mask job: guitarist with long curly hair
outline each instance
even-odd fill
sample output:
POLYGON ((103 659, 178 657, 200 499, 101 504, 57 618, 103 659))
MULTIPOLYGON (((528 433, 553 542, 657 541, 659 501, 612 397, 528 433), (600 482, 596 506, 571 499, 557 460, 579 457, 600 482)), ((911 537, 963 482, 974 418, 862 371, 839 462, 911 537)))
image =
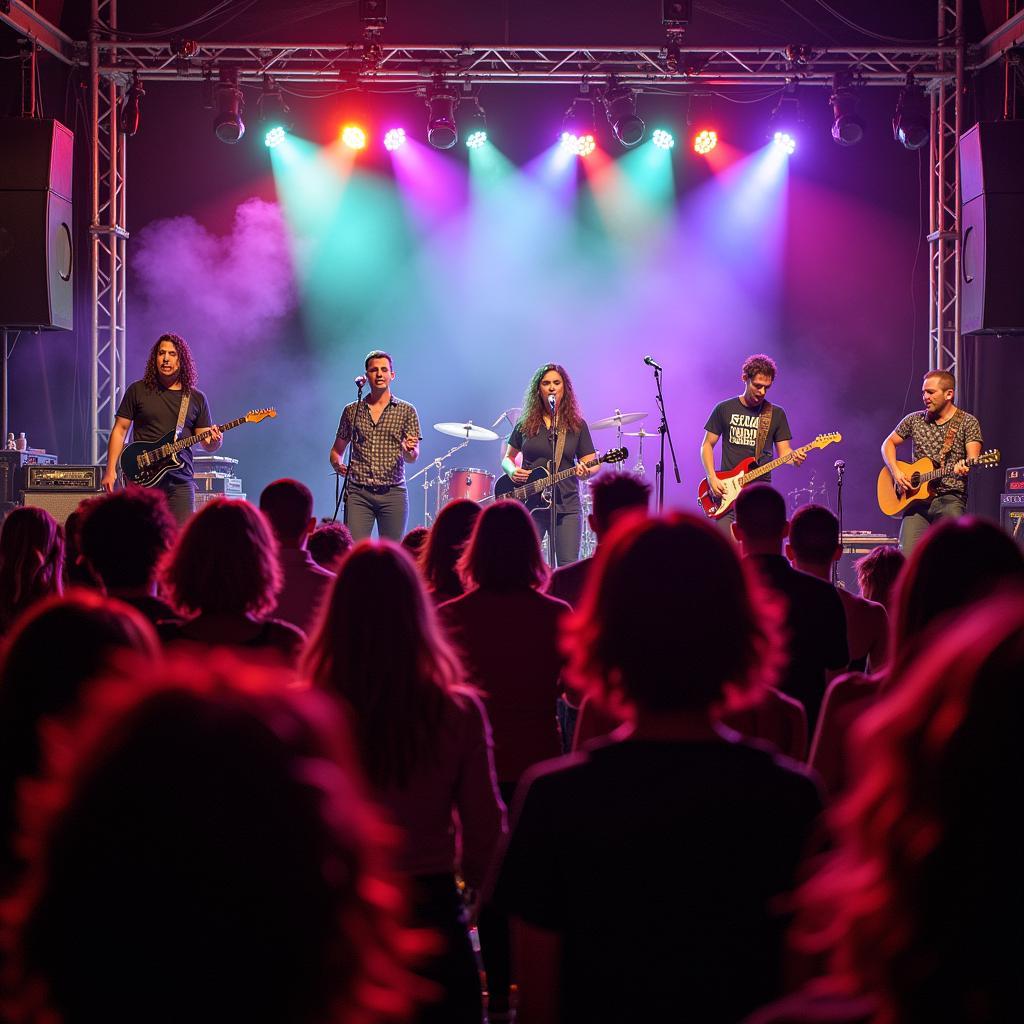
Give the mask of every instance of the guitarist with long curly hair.
MULTIPOLYGON (((132 383, 127 389, 117 410, 109 437, 106 467, 102 479, 104 490, 112 491, 116 482, 118 464, 130 428, 135 442, 156 442, 179 428, 180 437, 193 436, 202 431, 206 438, 200 443, 207 452, 215 452, 222 444, 222 432, 212 420, 207 396, 196 387, 198 376, 192 355, 185 339, 173 333, 160 335, 150 351, 143 378, 132 383)), ((180 454, 179 461, 154 484, 165 492, 172 512, 181 526, 195 508, 195 489, 191 451, 186 447, 180 454)))
MULTIPOLYGON (((582 525, 578 478, 586 478, 600 468, 599 462, 590 467, 584 465, 584 460, 593 460, 596 454, 590 431, 579 406, 570 376, 562 365, 546 362, 535 371, 524 395, 521 416, 510 434, 501 467, 516 485, 525 482, 533 469, 553 461, 553 454, 560 456, 553 472, 563 471, 575 467, 575 475, 559 482, 551 489, 555 510, 554 542, 548 544, 554 551, 553 565, 564 565, 579 560, 582 525), (515 459, 522 452, 522 467, 517 467, 515 459)), ((550 530, 550 510, 546 506, 531 511, 542 539, 550 530)))

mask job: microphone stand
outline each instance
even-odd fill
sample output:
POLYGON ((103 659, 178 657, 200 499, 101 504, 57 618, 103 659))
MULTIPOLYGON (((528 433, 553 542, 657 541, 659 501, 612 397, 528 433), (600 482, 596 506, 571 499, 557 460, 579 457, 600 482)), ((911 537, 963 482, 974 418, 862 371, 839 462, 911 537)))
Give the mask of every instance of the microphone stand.
POLYGON ((667 438, 670 453, 672 458, 674 473, 677 484, 681 484, 681 479, 666 414, 662 386, 662 369, 656 365, 653 369, 657 391, 656 400, 661 416, 659 427, 660 441, 659 461, 656 467, 657 495, 657 507, 659 514, 663 511, 665 498, 665 447, 667 438))
MULTIPOLYGON (((842 493, 845 469, 845 460, 837 460, 834 465, 837 472, 837 516, 839 527, 840 544, 843 544, 843 512, 842 493)), ((837 559, 832 566, 832 581, 834 585, 839 586, 839 562, 837 559)))
POLYGON ((335 473, 336 497, 336 505, 331 521, 335 523, 342 502, 347 502, 347 493, 354 440, 354 427, 355 417, 358 411, 358 405, 361 401, 362 391, 364 384, 357 384, 357 400, 355 412, 350 423, 350 437, 347 449, 346 470, 343 483, 339 484, 339 474, 335 473))
MULTIPOLYGON (((557 563, 555 539, 556 521, 556 510, 555 506, 558 484, 552 482, 549 488, 550 499, 548 536, 549 548, 549 568, 556 568, 557 563)), ((551 424, 549 432, 549 436, 551 447, 551 478, 557 474, 558 468, 555 462, 557 447, 556 407, 553 403, 550 409, 551 417, 551 424)))

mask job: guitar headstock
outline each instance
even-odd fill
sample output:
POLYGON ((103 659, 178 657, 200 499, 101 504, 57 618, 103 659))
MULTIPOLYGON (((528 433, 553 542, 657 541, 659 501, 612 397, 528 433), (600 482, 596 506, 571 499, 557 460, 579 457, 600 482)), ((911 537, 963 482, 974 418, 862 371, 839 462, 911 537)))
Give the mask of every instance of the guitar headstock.
POLYGON ((974 464, 980 466, 991 466, 999 463, 1001 457, 999 449, 990 449, 979 456, 974 460, 974 464))
POLYGON ((628 458, 629 453, 627 447, 614 448, 609 450, 600 458, 600 463, 618 463, 624 461, 628 458))
POLYGON ((245 417, 246 422, 253 423, 257 423, 267 418, 275 418, 277 414, 274 407, 248 411, 245 417))
POLYGON ((832 443, 837 443, 842 441, 842 435, 838 432, 817 435, 814 441, 812 442, 812 446, 820 449, 832 443))

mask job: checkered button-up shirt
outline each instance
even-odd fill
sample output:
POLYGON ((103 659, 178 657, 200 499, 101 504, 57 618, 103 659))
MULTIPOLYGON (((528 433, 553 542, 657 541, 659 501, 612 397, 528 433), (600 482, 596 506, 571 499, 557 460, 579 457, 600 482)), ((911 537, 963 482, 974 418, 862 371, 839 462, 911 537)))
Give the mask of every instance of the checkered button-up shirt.
POLYGON ((351 443, 350 481, 355 484, 374 487, 404 485, 405 475, 402 442, 407 437, 421 438, 418 416, 414 406, 392 396, 375 424, 365 400, 348 404, 342 413, 336 438, 351 443))

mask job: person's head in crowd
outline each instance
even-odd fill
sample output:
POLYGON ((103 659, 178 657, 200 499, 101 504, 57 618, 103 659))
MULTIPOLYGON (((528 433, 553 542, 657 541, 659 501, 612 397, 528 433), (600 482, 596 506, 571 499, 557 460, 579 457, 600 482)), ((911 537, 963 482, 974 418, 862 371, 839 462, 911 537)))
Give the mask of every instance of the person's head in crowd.
POLYGON ((804 912, 796 935, 809 948, 831 948, 833 975, 853 991, 873 995, 880 1005, 872 1021, 970 1021, 974 1024, 1002 1024, 1020 1016, 1020 864, 1014 807, 1018 806, 1021 727, 1024 717, 1024 591, 1018 587, 980 603, 923 635, 889 695, 856 722, 851 753, 857 772, 853 788, 833 812, 836 851, 800 894, 804 912))
POLYGON ((401 545, 415 560, 427 543, 430 531, 426 526, 416 526, 409 530, 401 539, 401 545))
POLYGON ((61 593, 64 549, 63 533, 59 525, 47 511, 37 507, 28 506, 14 509, 7 517, 0 532, 0 629, 7 629, 19 614, 34 603, 48 596, 61 593))
POLYGON ((259 508, 269 523, 280 547, 295 549, 304 548, 310 535, 316 527, 316 520, 313 514, 313 496, 308 487, 296 480, 289 478, 282 478, 269 483, 260 494, 259 508))
POLYGON ((436 517, 425 546, 420 555, 420 566, 428 586, 433 593, 445 599, 457 597, 464 592, 464 586, 456 567, 476 522, 481 513, 481 507, 474 501, 467 499, 456 499, 443 506, 436 517))
POLYGON ((77 508, 68 515, 63 524, 64 544, 64 554, 62 574, 63 589, 74 587, 99 588, 102 583, 82 555, 82 523, 89 508, 97 498, 83 500, 77 508))
POLYGON ((386 866, 377 814, 364 796, 337 708, 317 693, 284 692, 277 678, 221 654, 213 659, 180 661, 150 676, 108 681, 94 692, 86 718, 68 740, 73 749, 54 768, 52 810, 29 837, 36 847, 25 886, 5 910, 12 941, 5 964, 19 977, 13 991, 34 1000, 38 1020, 219 1024, 231 1020, 262 1024, 406 1020, 411 985, 404 966, 412 937, 402 926, 402 898, 386 866))
POLYGON ((841 543, 838 518, 827 508, 816 504, 809 504, 797 509, 790 522, 786 547, 786 554, 797 568, 813 571, 817 574, 827 573, 842 554, 843 548, 841 543))
POLYGON ((173 605, 183 614, 215 613, 263 617, 271 611, 281 584, 276 542, 270 527, 262 513, 246 501, 217 498, 207 503, 189 519, 162 565, 161 578, 173 605))
POLYGON ((733 534, 741 546, 744 555, 781 555, 783 542, 789 530, 785 500, 782 495, 769 484, 753 484, 741 489, 735 503, 736 519, 732 527, 733 534))
POLYGON ((506 591, 522 589, 540 589, 546 584, 549 574, 543 559, 537 532, 529 512, 519 502, 508 500, 493 503, 479 515, 464 551, 458 562, 457 569, 467 586, 496 591, 506 591))
POLYGON ((158 488, 146 488, 133 485, 90 501, 84 511, 81 527, 81 553, 86 562, 97 575, 109 593, 140 595, 155 593, 157 566, 174 541, 178 529, 164 493, 158 488))
POLYGON ((42 767, 40 725, 45 718, 66 716, 76 709, 86 684, 108 667, 109 659, 118 651, 133 650, 154 663, 159 655, 159 645, 152 627, 134 608, 90 590, 72 590, 62 597, 55 596, 37 603, 20 618, 6 640, 0 660, 0 845, 4 871, 10 866, 9 848, 15 809, 15 785, 19 778, 36 775, 42 767))
POLYGON ((0 501, 0 527, 12 511, 19 506, 14 501, 0 501))
POLYGON ((722 532, 696 516, 678 513, 658 518, 624 516, 601 545, 578 611, 567 621, 566 642, 572 679, 601 703, 627 716, 681 713, 709 714, 729 698, 746 698, 772 682, 778 668, 778 610, 722 532))
POLYGON ((588 518, 589 524, 599 542, 605 536, 620 513, 626 510, 647 511, 652 488, 650 484, 631 473, 617 472, 606 472, 597 476, 590 484, 590 492, 592 500, 592 511, 588 518))
POLYGON ((1024 583, 1024 553, 1005 532, 992 522, 972 516, 939 521, 930 528, 913 550, 897 586, 892 627, 892 648, 899 656, 922 633, 942 616, 964 609, 1006 583, 1024 583))
POLYGON ((354 712, 354 723, 365 770, 375 787, 405 786, 417 761, 434 739, 445 695, 463 681, 458 661, 444 637, 416 565, 409 554, 393 542, 357 544, 340 565, 318 625, 309 642, 303 663, 304 673, 316 686, 344 699, 354 712), (380 608, 387 608, 386 624, 381 621, 380 608))
POLYGON ((307 548, 314 560, 324 568, 335 571, 347 552, 352 548, 354 541, 348 527, 338 522, 326 522, 318 525, 308 539, 307 548))
POLYGON ((880 604, 889 609, 894 595, 896 582, 904 566, 906 560, 901 550, 895 545, 880 545, 863 556, 854 563, 859 589, 862 597, 880 604))

